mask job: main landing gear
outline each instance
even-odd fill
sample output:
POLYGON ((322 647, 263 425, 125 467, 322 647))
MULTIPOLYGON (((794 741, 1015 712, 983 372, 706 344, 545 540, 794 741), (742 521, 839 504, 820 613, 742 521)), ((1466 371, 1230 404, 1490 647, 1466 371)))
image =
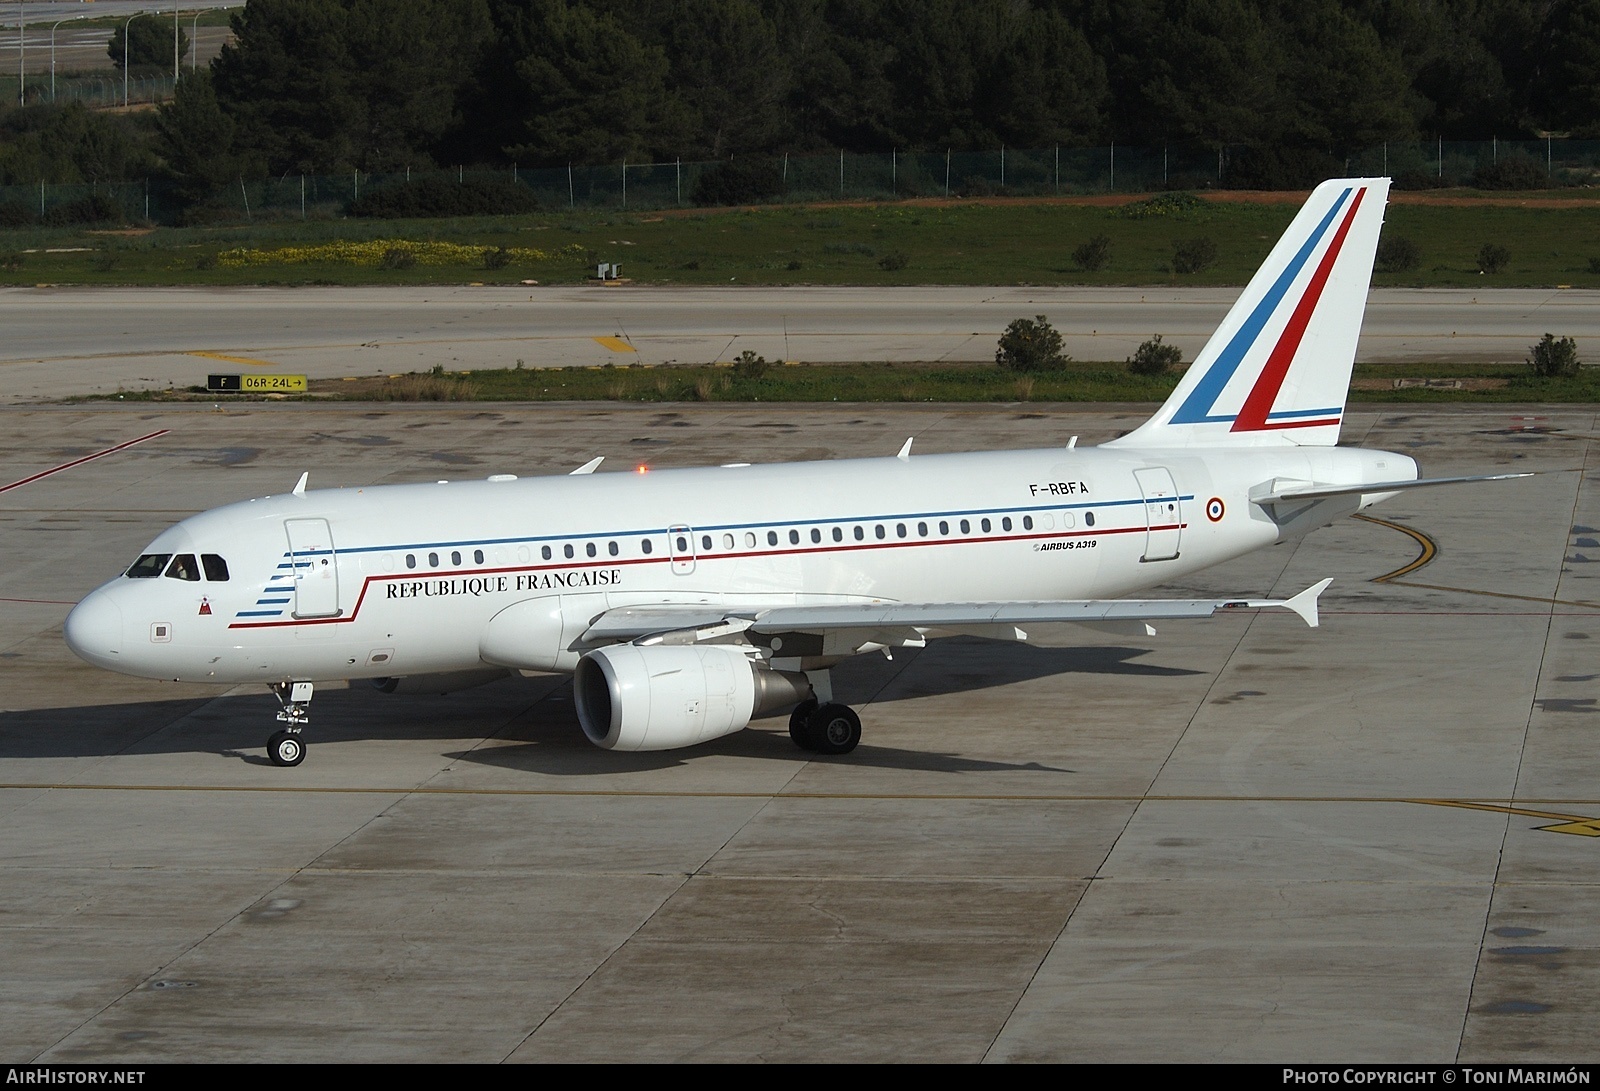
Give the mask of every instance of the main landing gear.
POLYGON ((858 715, 846 705, 831 702, 820 704, 814 698, 796 706, 790 717, 789 730, 792 739, 802 750, 829 755, 843 755, 854 750, 861 740, 861 725, 858 715))
POLYGON ((270 687, 282 706, 276 718, 287 727, 270 735, 267 745, 268 756, 273 764, 282 767, 296 766, 303 761, 306 751, 302 731, 309 719, 307 710, 313 693, 313 684, 309 682, 281 682, 270 687))

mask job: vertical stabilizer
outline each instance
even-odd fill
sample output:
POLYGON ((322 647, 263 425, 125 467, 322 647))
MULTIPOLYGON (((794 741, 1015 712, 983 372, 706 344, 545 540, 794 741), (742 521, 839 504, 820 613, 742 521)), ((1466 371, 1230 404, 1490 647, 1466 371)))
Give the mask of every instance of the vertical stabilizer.
POLYGON ((1108 445, 1130 447, 1249 446, 1293 445, 1332 446, 1337 443, 1389 186, 1388 178, 1328 180, 1317 187, 1161 409, 1140 428, 1108 445))

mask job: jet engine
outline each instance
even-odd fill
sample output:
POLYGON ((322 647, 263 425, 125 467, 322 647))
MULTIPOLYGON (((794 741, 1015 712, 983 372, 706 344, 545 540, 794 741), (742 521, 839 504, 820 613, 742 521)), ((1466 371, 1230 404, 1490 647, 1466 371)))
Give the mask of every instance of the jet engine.
POLYGON ((740 647, 710 645, 616 645, 588 653, 577 664, 574 685, 578 716, 586 737, 601 748, 625 751, 667 750, 694 745, 740 731, 757 715, 804 701, 813 695, 805 675, 771 670, 751 661, 740 647))
POLYGON ((491 668, 396 677, 376 678, 371 679, 373 687, 387 694, 414 695, 441 695, 488 684, 506 677, 510 672, 503 668, 491 668))

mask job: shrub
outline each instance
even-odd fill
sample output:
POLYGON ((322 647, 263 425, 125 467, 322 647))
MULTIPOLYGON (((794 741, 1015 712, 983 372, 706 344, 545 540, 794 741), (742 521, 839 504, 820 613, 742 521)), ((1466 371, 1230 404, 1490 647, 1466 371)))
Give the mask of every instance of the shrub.
POLYGON ((1600 257, 1590 257, 1588 260, 1588 271, 1592 274, 1600 274, 1600 257))
POLYGON ((1275 146, 1250 147, 1232 154, 1223 177, 1223 184, 1229 189, 1272 190, 1278 191, 1309 188, 1330 177, 1338 177, 1345 173, 1341 161, 1320 150, 1275 146))
POLYGON ((1133 355, 1125 361, 1131 374, 1143 376, 1158 376, 1182 364, 1182 352, 1176 345, 1163 344, 1161 335, 1158 334, 1140 344, 1133 355))
POLYGON ((1063 368, 1070 359, 1062 354, 1063 339, 1043 314, 1032 319, 1020 318, 1012 321, 1000 337, 995 358, 997 365, 1021 372, 1057 370, 1063 368))
POLYGON ((42 220, 48 226, 56 227, 107 222, 121 222, 123 215, 122 207, 114 200, 103 194, 95 194, 72 201, 62 203, 48 209, 42 220))
POLYGON ((1078 246, 1072 253, 1072 260, 1079 269, 1092 272, 1101 270, 1108 264, 1111 241, 1109 236, 1102 234, 1093 237, 1078 246))
POLYGON ((1204 211, 1207 207, 1207 202, 1192 193, 1182 192, 1168 192, 1118 207, 1111 212, 1116 217, 1130 219, 1140 219, 1189 215, 1204 211))
POLYGON ((1550 185, 1545 166, 1530 156, 1520 153, 1510 153, 1478 167, 1471 180, 1478 188, 1496 190, 1520 190, 1545 188, 1550 185))
POLYGON ((743 158, 722 163, 702 173, 697 180, 690 197, 698 206, 728 206, 761 202, 783 195, 784 181, 779 165, 773 161, 757 158, 743 158))
POLYGON ((1446 188, 1452 184, 1436 172, 1415 169, 1411 169, 1397 173, 1393 180, 1393 188, 1397 190, 1424 190, 1446 188))
POLYGON ((349 205, 348 211, 351 216, 392 219, 467 216, 511 215, 538 211, 539 199, 525 186, 500 178, 477 178, 463 179, 433 176, 388 184, 370 190, 349 205))
POLYGON ((36 221, 36 215, 32 207, 26 203, 14 201, 0 202, 0 228, 10 228, 19 227, 36 221))
POLYGON ((1509 262, 1511 255, 1508 249, 1497 244, 1487 243, 1477 253, 1477 262, 1480 272, 1490 274, 1497 274, 1503 270, 1509 262))
POLYGON ((763 357, 750 350, 744 350, 732 366, 732 371, 735 376, 742 379, 759 379, 766 373, 770 365, 763 357))
POLYGON ((512 253, 504 247, 485 248, 483 255, 483 263, 486 269, 493 270, 505 269, 512 261, 512 253))
POLYGON ((1530 356, 1527 362, 1534 374, 1540 377, 1571 377, 1578 373, 1580 362, 1577 356, 1575 339, 1568 337, 1558 339, 1547 332, 1538 343, 1530 347, 1530 356))
POLYGON ((1203 236, 1175 242, 1172 266, 1175 273, 1182 274, 1196 274, 1216 263, 1218 255, 1216 244, 1208 237, 1203 236))
POLYGON ((908 263, 908 256, 901 252, 891 252, 880 259, 877 264, 885 271, 898 271, 904 269, 908 263))
POLYGON ((390 247, 384 251, 379 261, 379 268, 391 270, 407 270, 415 267, 417 263, 416 255, 409 249, 400 247, 390 247))
POLYGON ((1415 269, 1421 262, 1421 249, 1412 239, 1402 236, 1384 237, 1378 244, 1376 254, 1376 267, 1379 272, 1388 273, 1398 273, 1415 269))
POLYGON ((203 271, 215 269, 219 264, 216 252, 207 252, 199 255, 195 260, 195 269, 203 271))
POLYGON ((16 271, 21 269, 25 261, 25 254, 18 252, 5 252, 0 254, 0 268, 9 271, 16 271))

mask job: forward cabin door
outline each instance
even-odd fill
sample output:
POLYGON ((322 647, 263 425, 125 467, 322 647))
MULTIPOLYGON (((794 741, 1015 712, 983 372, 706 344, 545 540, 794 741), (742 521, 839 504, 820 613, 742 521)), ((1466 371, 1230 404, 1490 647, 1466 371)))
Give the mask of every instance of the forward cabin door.
POLYGON ((295 601, 293 616, 299 619, 337 617, 340 613, 337 562, 330 526, 326 518, 287 519, 285 525, 295 580, 295 601))
POLYGON ((1181 514, 1181 501, 1171 474, 1165 467, 1150 467, 1135 470, 1134 474, 1142 495, 1147 525, 1147 539, 1145 553, 1140 560, 1147 562, 1175 559, 1179 554, 1182 519, 1181 514))

